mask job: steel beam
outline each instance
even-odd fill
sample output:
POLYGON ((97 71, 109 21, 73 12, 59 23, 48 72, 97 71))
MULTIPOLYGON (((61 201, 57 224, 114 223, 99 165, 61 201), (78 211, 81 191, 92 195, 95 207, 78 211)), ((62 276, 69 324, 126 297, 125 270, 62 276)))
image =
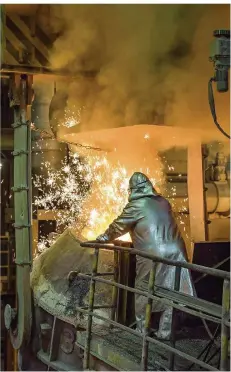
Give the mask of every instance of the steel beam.
POLYGON ((188 146, 188 194, 189 204, 190 222, 191 238, 193 242, 207 241, 208 235, 206 219, 205 203, 204 180, 204 176, 202 147, 201 142, 196 142, 188 146))

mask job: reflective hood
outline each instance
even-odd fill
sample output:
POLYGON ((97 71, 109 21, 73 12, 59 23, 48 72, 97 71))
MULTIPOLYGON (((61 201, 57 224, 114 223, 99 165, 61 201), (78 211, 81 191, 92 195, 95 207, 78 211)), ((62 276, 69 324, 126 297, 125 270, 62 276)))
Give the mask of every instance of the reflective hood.
POLYGON ((129 181, 129 188, 130 194, 128 199, 130 203, 130 201, 149 196, 155 196, 159 195, 154 188, 151 182, 148 177, 144 174, 140 172, 135 172, 132 176, 129 181))

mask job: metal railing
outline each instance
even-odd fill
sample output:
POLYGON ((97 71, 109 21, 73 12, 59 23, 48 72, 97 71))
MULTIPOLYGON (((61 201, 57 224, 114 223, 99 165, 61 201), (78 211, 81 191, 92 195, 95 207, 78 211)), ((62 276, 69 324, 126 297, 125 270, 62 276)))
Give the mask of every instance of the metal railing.
POLYGON ((153 344, 169 353, 169 370, 174 370, 174 359, 175 355, 185 359, 191 362, 191 366, 195 364, 206 370, 229 370, 229 361, 230 297, 230 273, 219 270, 185 262, 180 262, 157 257, 151 254, 131 248, 127 248, 110 244, 106 244, 87 242, 81 244, 82 247, 89 248, 94 248, 94 254, 91 274, 78 274, 81 278, 90 279, 89 304, 88 309, 80 307, 76 308, 80 312, 88 315, 88 319, 84 352, 84 370, 89 369, 90 359, 90 352, 92 329, 92 321, 93 317, 97 318, 106 322, 112 327, 121 329, 142 338, 142 353, 140 370, 148 371, 148 351, 149 343, 153 344), (204 321, 204 319, 217 323, 218 327, 210 342, 205 349, 208 356, 208 347, 216 336, 218 328, 221 327, 220 362, 220 369, 217 369, 204 361, 198 359, 202 353, 196 358, 176 348, 175 347, 175 335, 174 322, 176 309, 189 314, 199 317, 204 321), (210 302, 179 293, 181 273, 182 268, 196 271, 208 275, 214 276, 223 280, 223 287, 222 306, 216 305, 210 302), (152 261, 152 267, 150 273, 147 292, 118 283, 118 274, 119 270, 118 257, 118 252, 127 252, 133 255, 137 255, 152 261), (118 289, 126 290, 135 294, 141 295, 147 298, 144 333, 141 333, 129 327, 115 321, 118 289), (171 346, 155 338, 150 338, 151 324, 151 317, 153 300, 161 300, 165 304, 173 308, 171 346), (107 284, 113 287, 112 294, 112 306, 101 306, 101 308, 111 308, 111 319, 103 317, 95 313, 93 310, 99 306, 94 307, 95 286, 96 282, 107 284), (176 267, 175 276, 174 290, 165 289, 161 292, 161 287, 155 286, 156 263, 162 263, 176 267), (114 250, 114 272, 106 274, 114 277, 113 281, 102 278, 105 273, 97 273, 99 254, 99 249, 114 250))

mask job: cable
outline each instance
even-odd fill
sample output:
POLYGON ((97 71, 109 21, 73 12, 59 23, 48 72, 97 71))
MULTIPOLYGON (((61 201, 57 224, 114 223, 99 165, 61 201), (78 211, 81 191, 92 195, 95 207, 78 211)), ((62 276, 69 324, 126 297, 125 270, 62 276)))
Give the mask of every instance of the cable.
MULTIPOLYGON (((87 146, 89 145, 84 145, 79 143, 67 141, 63 141, 59 140, 59 142, 64 143, 71 145, 72 145, 86 149, 98 151, 104 152, 108 152, 108 151, 97 147, 87 146)), ((56 137, 45 130, 41 130, 37 128, 34 124, 35 123, 31 123, 31 130, 35 131, 36 132, 40 133, 41 137, 42 137, 43 134, 46 138, 53 139, 57 139, 56 137)))
POLYGON ((230 135, 225 132, 219 124, 217 120, 215 105, 214 97, 213 92, 212 82, 217 80, 214 77, 210 79, 208 85, 208 96, 211 113, 213 117, 214 122, 219 131, 225 136, 230 139, 231 139, 230 135))

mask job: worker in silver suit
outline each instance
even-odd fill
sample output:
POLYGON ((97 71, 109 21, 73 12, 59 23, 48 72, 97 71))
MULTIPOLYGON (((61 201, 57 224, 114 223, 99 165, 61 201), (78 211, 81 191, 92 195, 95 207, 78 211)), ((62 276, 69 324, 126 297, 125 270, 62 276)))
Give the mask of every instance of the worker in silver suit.
MULTIPOLYGON (((106 231, 96 239, 97 241, 106 243, 112 241, 128 232, 130 233, 132 240, 135 249, 143 250, 162 258, 183 262, 187 261, 187 254, 185 244, 173 215, 171 207, 169 203, 164 197, 157 193, 148 177, 142 173, 136 172, 131 177, 129 183, 129 194, 128 203, 123 210, 120 216, 112 222, 106 231)), ((157 338, 168 340, 171 334, 172 312, 172 307, 167 307, 158 300, 153 303, 153 312, 161 312, 159 328, 156 334, 157 338)), ((156 263, 156 271, 155 284, 165 288, 174 289, 175 267, 160 263, 156 263)), ((136 255, 136 288, 140 288, 146 290, 152 263, 151 261, 136 255)), ((135 309, 137 325, 137 329, 142 332, 144 328, 146 300, 144 296, 136 295, 135 300, 135 309)), ((194 296, 194 290, 192 281, 189 270, 182 268, 181 273, 180 288, 180 292, 194 296)))

